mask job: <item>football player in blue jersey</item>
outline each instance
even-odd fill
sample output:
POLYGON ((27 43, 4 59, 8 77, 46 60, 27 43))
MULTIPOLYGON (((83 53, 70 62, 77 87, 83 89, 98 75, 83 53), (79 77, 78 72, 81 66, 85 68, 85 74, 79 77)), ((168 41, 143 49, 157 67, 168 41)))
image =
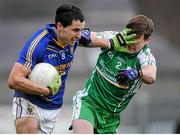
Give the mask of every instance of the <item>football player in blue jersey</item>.
MULTIPOLYGON (((8 83, 10 89, 14 89, 15 91, 13 102, 13 111, 16 133, 52 133, 59 116, 63 102, 63 97, 68 73, 72 63, 74 57, 74 53, 78 45, 82 45, 86 47, 95 47, 110 48, 113 50, 120 50, 126 49, 121 46, 121 42, 115 38, 111 43, 107 40, 97 38, 96 33, 84 28, 85 24, 84 16, 79 8, 75 6, 69 4, 65 4, 56 9, 55 24, 48 24, 43 28, 39 30, 31 37, 29 39, 24 46, 19 55, 19 57, 13 66, 10 74, 8 83), (55 67, 58 71, 60 76, 55 76, 52 82, 46 87, 41 86, 34 82, 28 79, 28 76, 35 65, 42 62, 49 63, 55 67), (114 46, 113 42, 119 42, 119 46, 114 46), (62 82, 60 85, 60 78, 61 77, 62 82)), ((124 31, 123 36, 119 37, 128 43, 137 42, 134 38, 135 34, 127 35, 128 31, 124 31)))

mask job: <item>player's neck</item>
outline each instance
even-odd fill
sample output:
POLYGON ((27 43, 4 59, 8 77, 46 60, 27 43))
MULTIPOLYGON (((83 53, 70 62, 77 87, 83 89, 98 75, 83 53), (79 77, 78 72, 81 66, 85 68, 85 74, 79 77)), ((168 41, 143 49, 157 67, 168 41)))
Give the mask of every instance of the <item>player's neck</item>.
POLYGON ((54 38, 55 43, 62 48, 63 48, 67 45, 65 43, 61 43, 61 42, 55 39, 54 38))
POLYGON ((55 29, 56 36, 57 34, 57 39, 55 41, 57 45, 64 48, 65 47, 67 43, 61 40, 59 36, 58 35, 57 31, 55 29))

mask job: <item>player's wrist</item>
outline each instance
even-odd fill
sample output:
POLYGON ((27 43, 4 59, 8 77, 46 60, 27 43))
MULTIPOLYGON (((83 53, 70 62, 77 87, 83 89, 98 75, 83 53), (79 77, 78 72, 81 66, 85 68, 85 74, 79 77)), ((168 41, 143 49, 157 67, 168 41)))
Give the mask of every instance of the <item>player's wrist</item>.
POLYGON ((124 39, 120 39, 123 38, 121 34, 119 33, 113 37, 111 38, 113 39, 109 39, 109 43, 110 45, 109 46, 110 50, 121 52, 129 53, 127 52, 129 52, 128 48, 125 47, 126 43, 124 39))
POLYGON ((142 75, 142 70, 140 69, 134 69, 134 74, 137 76, 133 77, 136 79, 141 78, 143 74, 142 75))
POLYGON ((118 38, 118 37, 120 33, 118 33, 118 34, 112 37, 112 39, 109 39, 110 47, 111 50, 117 50, 117 48, 120 49, 121 47, 121 43, 119 39, 118 38))
POLYGON ((142 77, 143 75, 142 70, 141 69, 137 69, 139 77, 142 77))
POLYGON ((120 46, 124 46, 127 45, 126 41, 121 33, 119 33, 116 35, 115 36, 113 39, 114 42, 120 46))
POLYGON ((53 89, 52 91, 51 87, 48 86, 47 89, 48 87, 48 91, 46 96, 52 96, 53 94, 53 89))
POLYGON ((109 39, 109 48, 110 50, 114 50, 114 43, 112 39, 109 39))

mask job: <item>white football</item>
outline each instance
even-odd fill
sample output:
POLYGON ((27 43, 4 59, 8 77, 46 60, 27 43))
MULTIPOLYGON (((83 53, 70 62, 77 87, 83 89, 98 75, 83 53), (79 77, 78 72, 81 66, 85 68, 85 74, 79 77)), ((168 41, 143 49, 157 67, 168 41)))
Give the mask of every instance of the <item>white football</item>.
POLYGON ((40 63, 36 65, 35 66, 29 75, 28 78, 33 81, 37 83, 42 86, 47 87, 52 80, 54 76, 54 75, 58 74, 58 73, 55 67, 50 64, 46 63, 40 63))

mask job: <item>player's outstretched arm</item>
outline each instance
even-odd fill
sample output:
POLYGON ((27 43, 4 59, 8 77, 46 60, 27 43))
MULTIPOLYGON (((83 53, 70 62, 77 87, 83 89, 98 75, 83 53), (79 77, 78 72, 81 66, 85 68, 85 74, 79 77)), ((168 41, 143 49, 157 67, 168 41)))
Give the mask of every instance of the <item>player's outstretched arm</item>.
MULTIPOLYGON (((134 33, 133 32, 131 29, 125 28, 123 31, 115 35, 111 38, 110 39, 108 38, 100 38, 98 37, 96 32, 91 32, 91 43, 93 44, 92 47, 96 47, 109 48, 112 50, 122 52, 128 52, 127 45, 137 44, 139 42, 136 38, 136 34, 134 33)), ((111 36, 110 34, 109 37, 111 36)))

